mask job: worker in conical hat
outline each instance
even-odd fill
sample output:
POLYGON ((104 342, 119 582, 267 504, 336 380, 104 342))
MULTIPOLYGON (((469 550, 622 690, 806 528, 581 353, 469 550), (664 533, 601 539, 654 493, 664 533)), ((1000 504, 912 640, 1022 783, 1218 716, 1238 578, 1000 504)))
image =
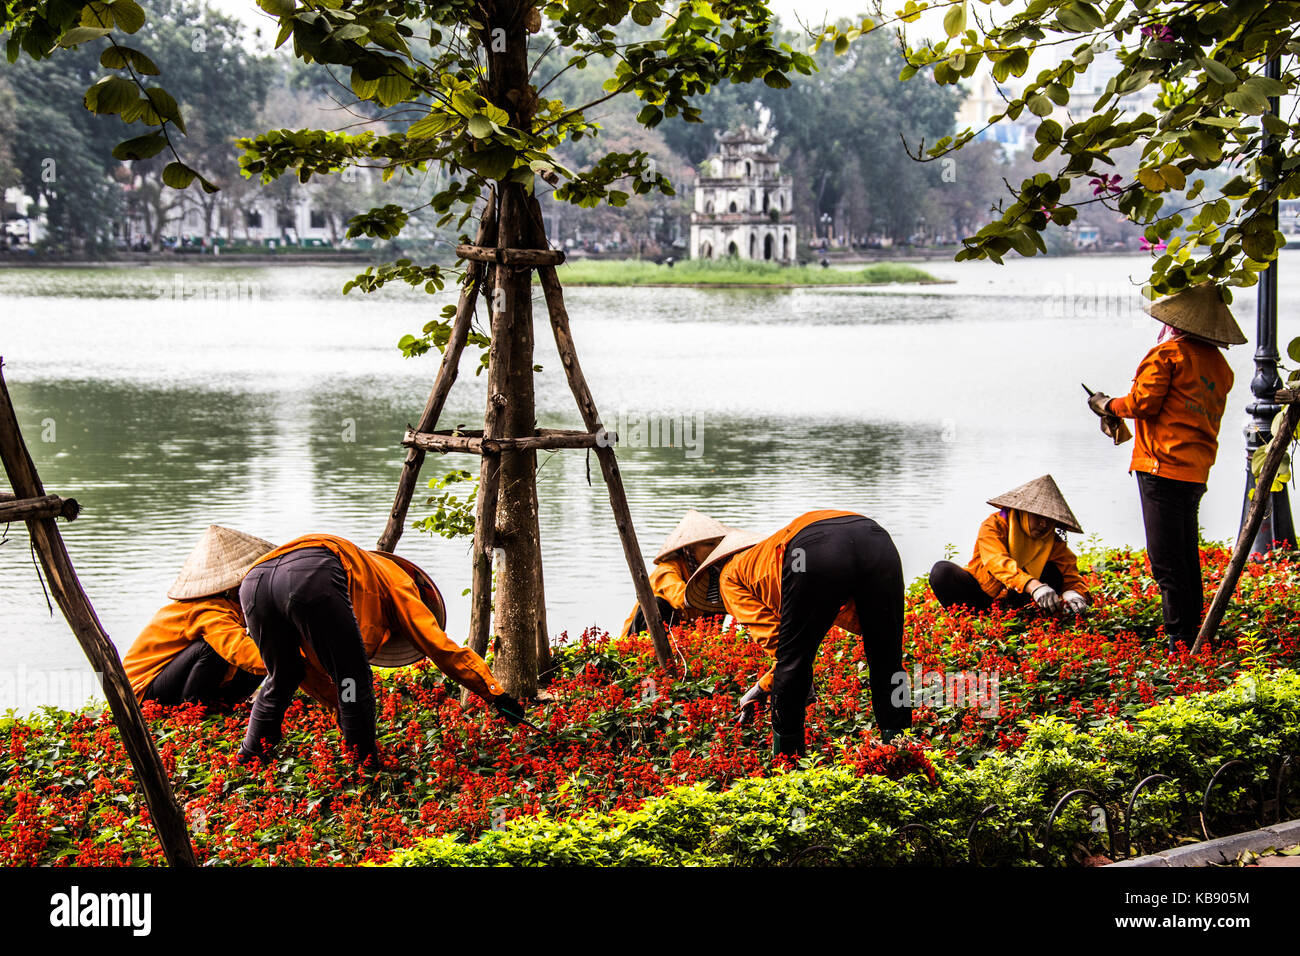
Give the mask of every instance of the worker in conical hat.
POLYGON ((848 511, 822 510, 804 514, 774 534, 764 536, 738 531, 724 538, 688 582, 687 599, 695 607, 712 612, 724 609, 776 658, 770 682, 773 754, 801 755, 804 751, 805 711, 813 684, 813 664, 822 640, 834 624, 861 636, 868 662, 874 716, 886 742, 911 724, 911 708, 894 695, 900 680, 906 681, 902 658, 904 585, 900 557, 888 533, 871 519, 848 511))
POLYGON ((1065 542, 1065 531, 1082 532, 1078 522, 1051 475, 1041 476, 987 502, 998 509, 981 523, 972 558, 964 568, 948 560, 935 563, 928 578, 933 592, 944 608, 960 605, 982 613, 997 604, 1014 608, 1032 603, 1048 613, 1082 613, 1089 605, 1088 590, 1080 574, 1077 559, 1065 542))
POLYGON ((284 715, 298 687, 313 679, 325 681, 344 741, 362 762, 378 757, 371 662, 392 666, 428 657, 444 672, 488 702, 514 724, 525 717, 522 703, 506 693, 478 654, 447 637, 441 599, 428 576, 410 562, 388 553, 368 551, 345 539, 327 534, 311 534, 293 540, 260 557, 241 582, 239 596, 249 630, 267 668, 267 677, 252 708, 247 732, 238 754, 240 763, 268 759, 280 740, 284 715))
POLYGON ((1205 282, 1158 300, 1146 309, 1161 325, 1156 344, 1141 361, 1128 394, 1115 399, 1099 392, 1088 399, 1095 413, 1135 420, 1135 440, 1129 471, 1136 474, 1153 577, 1160 587, 1166 636, 1171 653, 1180 641, 1191 647, 1199 630, 1204 601, 1200 562, 1198 512, 1210 469, 1216 459, 1219 429, 1234 376, 1220 350, 1247 342, 1216 284, 1205 282))
MULTIPOLYGON (((654 559, 654 567, 650 575, 650 583, 665 627, 692 621, 707 614, 688 605, 685 596, 687 582, 694 572, 729 530, 725 525, 695 510, 689 510, 669 536, 654 559)), ((621 632, 623 636, 641 633, 647 627, 644 613, 638 604, 627 619, 621 632)))
POLYGON ((266 672, 256 646, 247 634, 237 593, 240 580, 257 559, 275 547, 269 541, 214 524, 204 532, 166 594, 174 601, 158 611, 126 653, 123 665, 137 699, 168 705, 198 703, 210 707, 227 707, 249 696, 257 688, 266 672))

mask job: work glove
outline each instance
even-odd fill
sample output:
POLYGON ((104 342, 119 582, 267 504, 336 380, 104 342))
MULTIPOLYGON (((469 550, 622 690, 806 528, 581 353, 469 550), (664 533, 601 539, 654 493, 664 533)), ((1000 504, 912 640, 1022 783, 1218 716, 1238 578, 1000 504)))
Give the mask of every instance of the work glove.
POLYGON ((1062 595, 1062 599, 1066 610, 1074 614, 1081 614, 1087 609, 1088 605, 1087 599, 1081 594, 1073 590, 1066 590, 1062 595))
POLYGON ((1111 400, 1110 396, 1100 392, 1096 392, 1089 396, 1088 401, 1089 408, 1100 417, 1106 417, 1110 415, 1106 407, 1107 403, 1111 400))
POLYGON ((492 698, 491 703, 500 715, 512 724, 516 725, 527 716, 523 703, 507 694, 500 694, 492 698))
POLYGON ((1132 438, 1132 434, 1122 419, 1117 416, 1106 414, 1100 420, 1100 428, 1102 433, 1113 440, 1115 445, 1123 444, 1132 438))
POLYGON ((1061 606, 1061 597, 1049 584, 1041 584, 1033 591, 1032 598, 1040 609, 1053 613, 1059 612, 1061 606))
POLYGON ((739 723, 744 724, 749 722, 753 717, 758 705, 766 702, 770 695, 768 691, 762 688, 761 684, 755 683, 738 701, 739 723))

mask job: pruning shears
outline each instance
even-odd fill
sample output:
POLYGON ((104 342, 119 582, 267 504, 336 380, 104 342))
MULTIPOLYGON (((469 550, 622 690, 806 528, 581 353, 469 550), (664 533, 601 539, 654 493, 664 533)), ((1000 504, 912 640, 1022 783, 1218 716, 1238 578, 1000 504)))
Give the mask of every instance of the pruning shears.
MULTIPOLYGON (((1123 444, 1132 438, 1132 434, 1122 419, 1117 416, 1108 414, 1100 414, 1103 433, 1112 439, 1115 445, 1123 444)), ((1090 389, 1083 383, 1079 383, 1091 400, 1097 393, 1090 389)))
POLYGON ((541 727, 525 717, 519 717, 517 723, 537 733, 548 737, 551 735, 549 731, 541 727))

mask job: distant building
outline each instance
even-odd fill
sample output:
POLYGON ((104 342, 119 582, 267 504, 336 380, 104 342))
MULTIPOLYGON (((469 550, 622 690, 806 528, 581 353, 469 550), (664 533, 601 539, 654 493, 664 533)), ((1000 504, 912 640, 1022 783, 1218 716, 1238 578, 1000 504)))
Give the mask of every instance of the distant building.
POLYGON ((739 130, 718 136, 719 153, 705 162, 706 169, 697 180, 690 232, 690 257, 700 259, 718 259, 730 256, 741 259, 794 263, 796 255, 796 229, 793 216, 793 183, 791 177, 781 175, 779 161, 767 152, 772 140, 769 135, 742 126, 739 130))

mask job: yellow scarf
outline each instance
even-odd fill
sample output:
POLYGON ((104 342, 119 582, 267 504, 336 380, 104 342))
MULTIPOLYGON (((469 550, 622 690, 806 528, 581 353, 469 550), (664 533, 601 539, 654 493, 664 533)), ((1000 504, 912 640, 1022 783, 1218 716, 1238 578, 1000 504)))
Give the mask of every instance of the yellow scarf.
POLYGON ((1029 532, 1027 516, 1024 512, 1012 509, 1009 513, 1009 528, 1008 545, 1010 554, 1020 569, 1034 578, 1038 578, 1045 566, 1054 544, 1055 535, 1050 531, 1041 538, 1035 538, 1029 532))

